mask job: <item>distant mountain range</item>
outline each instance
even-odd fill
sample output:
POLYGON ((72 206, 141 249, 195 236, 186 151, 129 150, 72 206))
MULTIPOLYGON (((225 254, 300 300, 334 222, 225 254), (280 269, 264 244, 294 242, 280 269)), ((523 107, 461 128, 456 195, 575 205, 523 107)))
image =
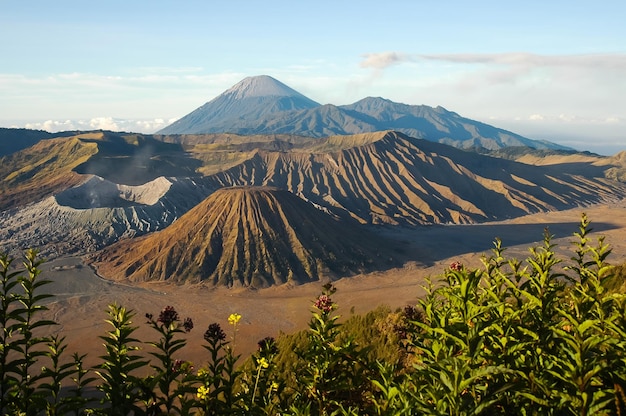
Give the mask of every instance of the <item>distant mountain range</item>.
POLYGON ((569 151, 551 143, 534 141, 460 116, 439 107, 411 106, 371 97, 348 106, 320 105, 270 77, 250 77, 156 135, 102 131, 49 133, 22 129, 0 129, 0 251, 17 255, 25 248, 36 248, 48 259, 69 255, 88 255, 103 277, 132 283, 153 280, 253 287, 331 279, 390 268, 420 260, 420 252, 404 253, 402 241, 393 239, 393 227, 419 232, 419 226, 435 224, 470 224, 511 218, 528 214, 623 200, 626 196, 626 151, 611 157, 569 151), (219 133, 201 133, 215 128, 219 133))
POLYGON ((405 105, 381 98, 368 97, 350 105, 336 106, 331 104, 321 105, 270 76, 263 75, 246 78, 223 93, 157 133, 167 135, 177 134, 232 133, 245 135, 260 134, 289 134, 320 138, 333 135, 346 135, 378 131, 394 130, 413 137, 446 144, 461 148, 481 148, 492 150, 513 146, 521 146, 539 149, 552 149, 573 150, 547 141, 532 140, 511 132, 469 119, 440 107, 435 108, 424 105, 405 105))

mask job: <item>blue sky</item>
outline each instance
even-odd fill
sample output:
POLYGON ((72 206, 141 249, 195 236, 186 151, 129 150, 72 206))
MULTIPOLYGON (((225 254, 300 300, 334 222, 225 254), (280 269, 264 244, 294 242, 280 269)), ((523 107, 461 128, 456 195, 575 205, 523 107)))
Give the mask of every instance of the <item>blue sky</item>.
POLYGON ((531 1, 521 2, 471 1, 313 1, 142 1, 0 1, 0 126, 42 128, 49 131, 92 128, 152 132, 202 105, 247 76, 269 74, 319 103, 349 104, 367 96, 379 96, 401 103, 440 106, 465 116, 536 139, 545 139, 582 150, 611 154, 626 148, 626 6, 624 1, 531 1))

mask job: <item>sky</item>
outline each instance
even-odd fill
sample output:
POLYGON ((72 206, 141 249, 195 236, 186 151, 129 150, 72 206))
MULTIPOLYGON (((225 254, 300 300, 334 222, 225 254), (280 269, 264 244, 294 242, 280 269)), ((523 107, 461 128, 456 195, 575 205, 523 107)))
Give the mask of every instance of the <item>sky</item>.
POLYGON ((440 106, 464 116, 535 139, 547 140, 580 150, 610 155, 626 148, 626 1, 465 1, 380 0, 299 2, 270 0, 217 2, 189 0, 175 1, 132 1, 0 0, 0 127, 24 127, 54 131, 80 129, 104 129, 152 133, 211 100, 247 76, 269 75, 321 104, 347 105, 371 95, 406 104, 440 106))

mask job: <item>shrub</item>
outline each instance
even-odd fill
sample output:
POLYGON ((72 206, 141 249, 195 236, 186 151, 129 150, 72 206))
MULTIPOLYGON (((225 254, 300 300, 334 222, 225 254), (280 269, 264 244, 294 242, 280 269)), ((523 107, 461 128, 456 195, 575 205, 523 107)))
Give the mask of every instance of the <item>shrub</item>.
POLYGON ((605 415, 626 413, 626 295, 621 294, 624 266, 612 267, 607 261, 611 251, 602 238, 591 240, 589 220, 583 214, 574 244, 574 254, 570 260, 557 259, 551 234, 546 229, 542 244, 531 248, 527 260, 508 259, 499 239, 481 267, 473 270, 455 261, 438 277, 427 282, 427 294, 414 305, 393 312, 384 307, 340 322, 332 284, 326 286, 314 303, 308 331, 259 341, 259 350, 240 366, 235 344, 240 314, 228 317, 233 330, 230 340, 219 324, 210 324, 204 335, 208 364, 194 372, 193 364, 175 358, 186 343, 185 334, 194 327, 190 318, 181 321, 174 307, 165 307, 156 319, 146 314, 159 339, 147 343, 135 338, 134 312, 113 304, 108 311, 109 330, 103 337, 105 352, 94 370, 82 368, 83 356, 65 357, 64 337, 41 336, 53 322, 40 318, 41 301, 50 295, 38 293, 47 281, 38 277, 41 261, 33 250, 26 253, 23 268, 17 270, 8 256, 0 256, 0 318, 2 345, 0 352, 0 404, 3 414, 186 414, 401 415, 425 414, 434 415, 605 415), (85 393, 85 387, 95 383, 103 398, 98 406, 85 393), (64 392, 63 385, 74 386, 64 392))
MULTIPOLYGON (((384 399, 392 388, 401 389, 416 410, 426 414, 537 414, 548 415, 575 414, 579 415, 624 413, 624 382, 626 375, 624 364, 624 326, 625 296, 605 291, 602 282, 611 277, 612 268, 606 261, 610 251, 601 236, 593 246, 589 237, 590 226, 584 215, 576 234, 575 253, 571 265, 562 267, 560 259, 556 258, 550 234, 546 231, 542 245, 531 249, 531 254, 525 263, 512 259, 506 259, 500 242, 496 240, 492 256, 483 259, 484 269, 469 270, 459 264, 453 264, 445 272, 441 280, 430 286, 427 296, 419 302, 425 322, 415 322, 419 330, 411 334, 410 348, 415 357, 414 365, 401 380, 392 385, 383 377, 376 381, 384 399)), ((405 412, 405 404, 399 400, 390 414, 405 412)))

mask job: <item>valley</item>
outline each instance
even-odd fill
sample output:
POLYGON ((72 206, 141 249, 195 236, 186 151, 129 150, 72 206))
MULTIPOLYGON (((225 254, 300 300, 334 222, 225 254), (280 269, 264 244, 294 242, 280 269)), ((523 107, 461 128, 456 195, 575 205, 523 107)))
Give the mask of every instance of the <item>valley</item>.
MULTIPOLYGON (((232 289, 207 285, 148 282, 130 285, 101 279, 78 257, 58 259, 44 264, 43 276, 55 282, 49 287, 56 296, 48 303, 49 315, 61 324, 52 330, 67 336, 70 350, 89 354, 92 363, 102 351, 101 341, 96 337, 108 329, 104 321, 107 305, 114 302, 136 311, 135 321, 140 339, 152 339, 156 334, 143 322, 145 312, 156 313, 168 304, 174 306, 182 317, 191 316, 196 327, 186 336, 189 342, 182 354, 186 358, 200 364, 205 358, 206 351, 200 347, 204 330, 211 322, 218 322, 228 331, 227 317, 233 312, 243 315, 237 338, 237 350, 245 354, 254 351, 257 341, 267 336, 276 336, 282 332, 290 333, 306 328, 313 300, 320 294, 322 281, 298 285, 288 284, 255 290, 247 288, 232 289)), ((422 294, 426 276, 436 277, 455 260, 471 267, 480 267, 482 254, 489 255, 494 237, 499 237, 507 248, 506 255, 512 258, 525 259, 529 254, 528 248, 541 242, 544 227, 548 227, 558 245, 556 251, 563 260, 572 257, 571 244, 583 211, 592 220, 593 238, 604 236, 613 249, 609 262, 621 265, 626 259, 626 201, 524 216, 514 219, 477 225, 426 226, 413 229, 389 229, 383 234, 405 245, 407 252, 413 253, 414 259, 401 267, 339 279, 333 283, 339 289, 333 298, 339 303, 339 314, 346 317, 353 313, 363 314, 381 304, 396 308, 415 303, 422 294)))
POLYGON ((103 346, 98 336, 106 332, 105 311, 112 302, 134 310, 140 340, 153 337, 144 317, 172 304, 182 317, 192 317, 195 323, 184 358, 202 363, 204 350, 201 346, 204 329, 214 321, 226 328, 230 313, 242 314, 237 336, 237 350, 247 355, 261 338, 305 329, 313 302, 325 282, 334 282, 340 315, 363 314, 383 304, 395 309, 416 302, 428 277, 438 275, 454 261, 472 268, 481 267, 481 257, 490 252, 495 238, 501 238, 508 256, 525 259, 529 248, 542 240, 545 227, 554 235, 557 253, 564 259, 571 258, 570 244, 583 212, 587 212, 596 236, 602 235, 613 248, 612 263, 621 265, 626 259, 626 151, 609 157, 580 152, 546 141, 534 140, 473 120, 440 107, 410 106, 371 96, 347 106, 320 105, 269 76, 249 77, 154 135, 97 130, 50 133, 17 129, 0 129, 0 251, 19 257, 24 249, 36 248, 47 261, 42 275, 52 280, 47 316, 60 324, 50 330, 67 337, 68 350, 89 354, 86 364, 93 364, 103 346))

